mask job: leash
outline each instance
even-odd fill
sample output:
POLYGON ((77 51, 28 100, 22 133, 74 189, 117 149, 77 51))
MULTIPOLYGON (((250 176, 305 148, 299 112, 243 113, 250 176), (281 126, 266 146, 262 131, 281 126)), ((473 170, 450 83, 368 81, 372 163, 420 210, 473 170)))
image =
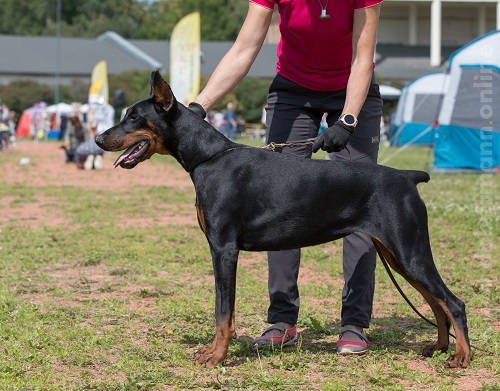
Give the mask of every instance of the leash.
MULTIPOLYGON (((260 148, 269 150, 273 152, 275 152, 277 148, 282 148, 287 147, 291 148, 298 147, 304 147, 311 146, 313 145, 315 140, 316 140, 316 136, 315 138, 310 138, 308 139, 304 142, 299 142, 279 143, 272 142, 264 146, 260 147, 260 148)), ((352 158, 350 150, 345 145, 344 149, 345 148, 349 155, 349 160, 352 161, 352 158)))
POLYGON ((264 146, 260 147, 261 148, 269 150, 273 152, 275 152, 277 148, 282 148, 287 147, 291 148, 298 147, 302 147, 311 146, 313 145, 316 138, 312 138, 308 139, 304 142, 296 142, 282 143, 278 143, 272 142, 264 146))
MULTIPOLYGON (((403 291, 396 280, 387 262, 383 256, 379 252, 379 256, 392 282, 400 294, 414 312, 421 318, 428 323, 437 328, 438 328, 437 324, 433 322, 420 313, 417 308, 413 305, 409 299, 403 291)), ((488 353, 489 354, 497 356, 498 354, 478 347, 474 345, 470 344, 471 348, 488 353)), ((447 334, 456 340, 456 336, 450 332, 447 334)))
MULTIPOLYGON (((380 254, 379 255, 379 256, 391 280, 400 294, 407 303, 416 314, 425 321, 430 324, 437 328, 437 324, 433 322, 420 313, 417 308, 413 305, 409 299, 405 294, 399 285, 394 276, 387 262, 384 257, 380 254)), ((449 333, 450 336, 456 339, 455 335, 449 333)))

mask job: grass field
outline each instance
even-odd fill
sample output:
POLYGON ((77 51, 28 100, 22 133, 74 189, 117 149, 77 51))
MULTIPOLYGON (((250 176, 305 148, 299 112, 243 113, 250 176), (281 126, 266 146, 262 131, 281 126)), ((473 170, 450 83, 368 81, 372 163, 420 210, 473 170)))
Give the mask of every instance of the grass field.
MULTIPOLYGON (((401 298, 379 262, 373 321, 369 330, 370 350, 365 357, 341 357, 334 354, 339 329, 342 281, 341 241, 304 249, 299 285, 301 290, 300 343, 296 348, 266 350, 253 348, 249 340, 264 331, 267 306, 267 261, 264 253, 241 253, 238 274, 237 299, 237 338, 232 342, 225 365, 210 370, 193 365, 193 352, 211 343, 214 333, 214 286, 208 245, 196 222, 193 191, 188 174, 170 157, 156 157, 130 171, 110 169, 115 155, 105 154, 105 168, 99 172, 84 172, 64 163, 56 142, 38 146, 23 141, 15 150, 0 154, 0 355, 0 390, 352 390, 500 390, 500 376, 499 193, 500 175, 432 175, 431 183, 419 185, 419 190, 428 207, 431 241, 438 269, 451 290, 467 304, 471 343, 487 351, 473 349, 474 359, 467 370, 445 370, 446 353, 425 359, 419 354, 424 344, 437 338, 437 330, 419 318, 401 298), (31 160, 26 166, 18 163, 23 156, 31 160)), ((393 167, 425 169, 430 161, 430 151, 424 147, 406 150, 387 163, 393 167)), ((417 292, 398 277, 404 291, 421 312, 433 320, 432 313, 417 292)), ((395 150, 381 150, 381 155, 390 156, 395 150)))

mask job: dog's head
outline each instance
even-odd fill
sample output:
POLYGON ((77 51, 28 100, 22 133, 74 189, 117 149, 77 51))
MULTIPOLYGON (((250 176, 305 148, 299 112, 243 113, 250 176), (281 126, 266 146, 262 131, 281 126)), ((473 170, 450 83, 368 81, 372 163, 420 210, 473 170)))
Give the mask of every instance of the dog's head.
POLYGON ((177 102, 169 86, 164 80, 158 70, 151 73, 151 93, 149 98, 139 101, 128 108, 124 117, 120 123, 96 137, 96 144, 105 151, 118 151, 125 150, 114 163, 115 168, 119 165, 123 168, 131 169, 141 162, 148 159, 155 153, 167 155, 171 154, 165 146, 166 128, 177 109, 177 102))

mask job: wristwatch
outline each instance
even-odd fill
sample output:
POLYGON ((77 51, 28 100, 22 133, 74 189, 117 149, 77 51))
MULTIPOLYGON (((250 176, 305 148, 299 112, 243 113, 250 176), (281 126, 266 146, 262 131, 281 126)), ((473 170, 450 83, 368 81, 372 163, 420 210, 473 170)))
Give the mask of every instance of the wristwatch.
POLYGON ((354 115, 350 114, 343 114, 339 119, 343 124, 353 129, 354 130, 358 122, 357 118, 354 115))

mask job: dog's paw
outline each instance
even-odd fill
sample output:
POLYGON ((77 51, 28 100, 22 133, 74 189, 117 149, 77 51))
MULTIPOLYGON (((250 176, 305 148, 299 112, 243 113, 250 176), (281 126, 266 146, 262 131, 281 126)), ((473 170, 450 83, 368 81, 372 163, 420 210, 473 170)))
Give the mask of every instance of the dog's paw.
POLYGON ((472 359, 470 355, 462 355, 454 354, 449 357, 448 358, 445 362, 446 367, 451 368, 467 368, 470 363, 471 359, 472 359))
POLYGON ((195 357, 203 355, 209 355, 213 353, 214 351, 215 350, 211 347, 200 348, 197 352, 194 353, 195 357))
POLYGON ((224 361, 225 357, 225 354, 221 354, 211 348, 203 348, 195 353, 195 359, 194 363, 197 365, 203 365, 207 368, 212 368, 216 366, 220 363, 224 361))
POLYGON ((446 352, 448 348, 448 346, 440 346, 437 344, 432 344, 424 347, 422 351, 422 355, 425 357, 432 357, 435 352, 438 351, 442 352, 446 352))

